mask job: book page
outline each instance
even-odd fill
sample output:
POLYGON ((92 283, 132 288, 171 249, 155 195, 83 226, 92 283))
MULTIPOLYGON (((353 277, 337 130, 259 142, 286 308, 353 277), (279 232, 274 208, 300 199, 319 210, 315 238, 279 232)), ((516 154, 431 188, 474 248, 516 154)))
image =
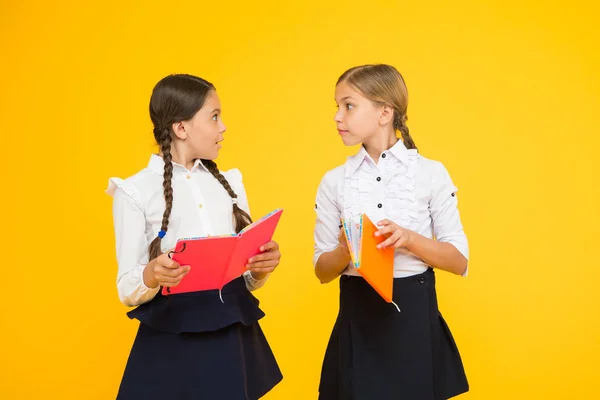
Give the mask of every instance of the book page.
POLYGON ((342 219, 342 222, 348 246, 352 260, 352 263, 355 268, 359 266, 360 260, 360 244, 361 236, 360 229, 361 231, 360 215, 354 215, 352 216, 348 216, 346 219, 342 219))
POLYGON ((276 209, 261 218, 255 221, 244 228, 239 232, 240 235, 250 230, 261 223, 262 222, 267 219, 281 210, 282 209, 276 209))
POLYGON ((358 267, 360 264, 360 240, 361 236, 360 231, 361 227, 360 220, 361 216, 353 216, 351 222, 351 231, 352 243, 354 255, 355 263, 355 267, 358 267))
POLYGON ((358 262, 357 267, 361 265, 362 259, 363 235, 363 220, 364 214, 359 215, 359 220, 357 223, 358 236, 357 241, 358 242, 357 255, 358 262))
POLYGON ((354 266, 356 262, 356 259, 354 249, 352 242, 351 230, 350 225, 351 227, 351 219, 349 216, 346 220, 346 218, 342 218, 341 222, 344 230, 344 235, 346 239, 346 243, 348 247, 351 258, 351 261, 354 266))

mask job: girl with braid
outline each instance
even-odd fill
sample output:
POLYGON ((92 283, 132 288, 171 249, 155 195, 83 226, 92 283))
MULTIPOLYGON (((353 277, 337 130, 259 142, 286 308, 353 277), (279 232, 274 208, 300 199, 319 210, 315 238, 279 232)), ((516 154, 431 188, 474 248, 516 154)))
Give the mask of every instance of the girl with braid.
POLYGON ((138 306, 127 315, 141 321, 118 392, 117 399, 194 399, 259 399, 281 380, 282 376, 272 352, 258 322, 264 315, 251 292, 263 286, 269 275, 279 264, 280 255, 278 243, 265 243, 260 254, 250 259, 246 273, 222 288, 222 301, 217 290, 162 296, 160 288, 176 286, 190 270, 190 266, 180 265, 168 257, 178 238, 210 236, 236 233, 252 222, 241 174, 236 168, 222 173, 214 161, 218 156, 226 128, 221 118, 221 104, 214 85, 200 78, 189 75, 172 75, 164 78, 153 89, 149 109, 160 154, 151 156, 148 166, 128 179, 110 178, 108 193, 114 196, 113 207, 118 267, 117 286, 120 299, 126 306, 138 306))
POLYGON ((348 158, 346 163, 326 173, 317 191, 314 262, 316 275, 322 283, 327 283, 340 276, 340 308, 323 361, 319 391, 321 400, 390 400, 394 399, 431 400, 447 399, 469 390, 468 384, 457 347, 437 305, 434 268, 466 277, 469 249, 457 208, 456 188, 444 166, 420 155, 407 127, 407 91, 403 78, 394 67, 387 65, 366 65, 352 68, 342 74, 335 87, 335 100, 338 106, 335 119, 342 142, 347 146, 362 144, 358 154, 348 158), (383 300, 351 265, 351 258, 340 224, 340 218, 350 218, 364 212, 380 229, 374 234, 385 239, 378 248, 394 247, 394 269, 393 300, 400 310, 383 300))

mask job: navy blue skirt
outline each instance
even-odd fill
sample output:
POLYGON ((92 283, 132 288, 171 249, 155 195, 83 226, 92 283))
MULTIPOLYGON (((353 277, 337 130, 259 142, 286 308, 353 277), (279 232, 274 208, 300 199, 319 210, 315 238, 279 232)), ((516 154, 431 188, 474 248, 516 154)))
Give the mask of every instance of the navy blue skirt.
POLYGON ((435 287, 435 274, 430 270, 412 277, 394 279, 394 302, 401 308, 399 313, 394 305, 387 303, 360 277, 340 276, 340 309, 324 358, 319 391, 319 400, 444 400, 468 391, 469 387, 459 352, 450 331, 438 309, 435 287))
POLYGON ((217 290, 164 296, 159 293, 154 299, 128 313, 129 317, 140 320, 140 326, 129 357, 117 396, 117 400, 142 399, 146 400, 159 399, 197 400, 202 399, 259 399, 282 380, 282 374, 258 322, 265 315, 258 307, 259 301, 246 289, 244 277, 234 280, 222 289, 222 303, 217 290))

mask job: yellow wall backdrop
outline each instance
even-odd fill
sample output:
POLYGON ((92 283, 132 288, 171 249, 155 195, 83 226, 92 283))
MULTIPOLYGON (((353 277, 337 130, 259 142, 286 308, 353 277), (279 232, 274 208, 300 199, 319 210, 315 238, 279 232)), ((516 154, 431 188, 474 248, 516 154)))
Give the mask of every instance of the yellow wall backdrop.
POLYGON ((409 126, 423 156, 443 161, 459 189, 460 209, 471 248, 470 274, 467 279, 438 273, 439 303, 460 347, 472 389, 463 399, 597 399, 600 379, 600 269, 598 251, 600 216, 600 113, 600 35, 595 25, 600 14, 598 1, 456 0, 452 2, 396 1, 200 1, 139 2, 106 0, 89 5, 65 1, 3 0, 0 4, 0 113, 2 145, 2 259, 0 317, 0 399, 114 399, 137 327, 118 301, 111 198, 103 193, 109 176, 127 177, 145 166, 154 148, 147 108, 151 87, 166 74, 180 72, 200 75, 215 83, 222 100, 228 130, 219 162, 222 169, 241 168, 255 218, 279 206, 286 210, 276 237, 283 251, 282 265, 258 295, 268 316, 261 322, 286 378, 265 400, 316 399, 321 360, 337 310, 338 283, 319 285, 311 264, 314 196, 321 176, 358 149, 344 148, 335 131, 333 91, 336 78, 351 65, 376 62, 392 63, 404 74, 410 91, 409 126))

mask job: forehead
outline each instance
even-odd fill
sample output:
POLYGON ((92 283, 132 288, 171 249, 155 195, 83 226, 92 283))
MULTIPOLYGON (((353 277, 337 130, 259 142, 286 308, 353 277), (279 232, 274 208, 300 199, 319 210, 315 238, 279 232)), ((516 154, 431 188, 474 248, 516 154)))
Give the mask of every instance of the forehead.
POLYGON ((210 90, 201 109, 202 110, 204 110, 208 112, 212 112, 213 110, 217 108, 221 108, 221 105, 220 100, 215 90, 210 90))
POLYGON ((350 97, 353 99, 363 99, 364 97, 357 91, 344 81, 337 85, 335 91, 335 97, 336 101, 340 101, 346 97, 350 97))

